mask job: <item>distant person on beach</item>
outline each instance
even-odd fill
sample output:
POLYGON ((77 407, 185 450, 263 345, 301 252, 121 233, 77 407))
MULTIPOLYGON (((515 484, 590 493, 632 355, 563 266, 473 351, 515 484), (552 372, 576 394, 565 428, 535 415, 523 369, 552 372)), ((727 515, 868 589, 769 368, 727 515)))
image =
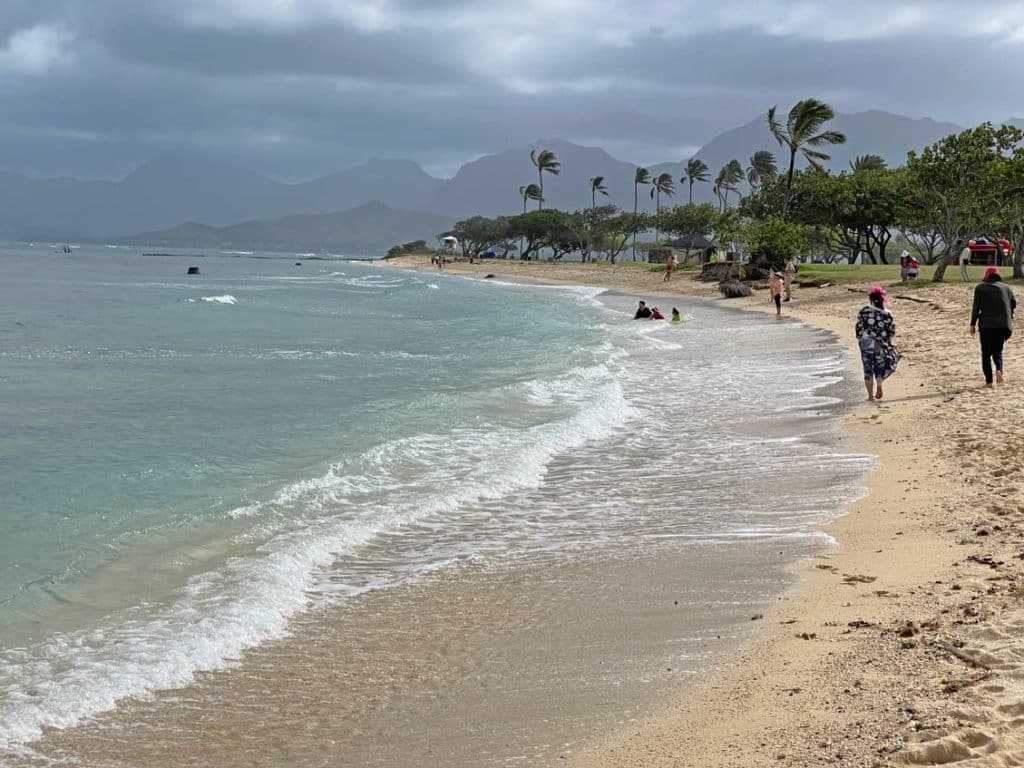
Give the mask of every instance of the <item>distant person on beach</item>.
POLYGON ((987 387, 993 388, 993 365, 995 369, 995 382, 1003 384, 1003 348, 1006 341, 1011 337, 1016 300, 1012 289, 1003 283, 998 268, 990 267, 986 270, 983 281, 975 287, 971 316, 970 332, 972 336, 977 332, 980 336, 982 359, 982 367, 987 387))
POLYGON ((786 259, 784 267, 784 282, 785 296, 784 301, 789 302, 792 298, 792 286, 793 280, 797 272, 797 267, 792 257, 786 259))
POLYGON ((651 311, 650 319, 655 320, 667 320, 666 316, 655 306, 651 311))
POLYGON ((971 262, 971 249, 965 245, 959 255, 960 274, 963 282, 968 283, 970 282, 968 268, 971 262))
POLYGON ((663 281, 668 283, 671 279, 672 273, 676 264, 676 258, 674 253, 670 253, 666 261, 665 268, 665 273, 663 281))
POLYGON ((683 322, 683 319, 678 308, 674 307, 673 306, 672 311, 671 322, 674 324, 683 322))
POLYGON ((768 283, 771 299, 775 304, 777 316, 781 316, 781 311, 782 295, 784 288, 784 284, 780 275, 776 272, 772 271, 768 283))
POLYGON ((919 277, 920 265, 918 261, 912 256, 909 256, 906 271, 906 276, 908 280, 915 280, 919 277))
POLYGON ((650 308, 648 308, 645 301, 640 301, 636 312, 633 319, 650 319, 652 312, 650 308))
POLYGON ((894 373, 901 355, 892 343, 896 332, 895 322, 892 314, 887 307, 889 300, 883 287, 876 285, 871 287, 868 298, 870 303, 859 311, 855 328, 862 359, 865 385, 869 401, 880 400, 883 396, 883 387, 882 382, 894 373))

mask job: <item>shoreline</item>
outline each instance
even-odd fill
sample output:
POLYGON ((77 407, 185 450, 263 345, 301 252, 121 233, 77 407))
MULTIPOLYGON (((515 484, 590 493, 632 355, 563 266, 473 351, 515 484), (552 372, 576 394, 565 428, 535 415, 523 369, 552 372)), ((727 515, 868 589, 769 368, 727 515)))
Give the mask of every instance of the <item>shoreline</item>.
MULTIPOLYGON (((625 766, 763 766, 935 764, 1005 765, 1024 758, 1024 736, 1020 732, 1023 665, 1012 647, 1013 633, 1024 626, 1022 550, 1010 523, 1024 520, 1024 498, 1014 482, 1019 469, 1006 467, 1002 452, 1017 458, 1024 444, 1011 425, 1016 411, 1024 405, 1024 391, 1014 378, 996 394, 980 389, 974 341, 965 335, 971 298, 962 284, 931 289, 923 299, 893 302, 903 360, 881 403, 863 405, 845 421, 855 447, 878 456, 877 466, 863 481, 867 494, 822 529, 838 542, 835 552, 798 565, 798 581, 765 616, 762 635, 709 680, 660 713, 619 731, 570 762, 578 768, 625 766)), ((543 263, 519 263, 513 272, 535 280, 615 288, 642 295, 664 295, 667 288, 658 274, 630 267, 624 281, 605 265, 556 265, 549 280, 543 263)), ((850 340, 854 317, 864 299, 841 287, 797 289, 783 313, 850 340)), ((709 298, 718 292, 681 271, 671 291, 709 298)), ((756 295, 726 302, 729 307, 770 313, 772 307, 756 295)), ((445 270, 453 274, 481 273, 504 266, 453 264, 445 270)), ((412 258, 390 266, 423 269, 412 258)))
MULTIPOLYGON (((493 582, 478 594, 458 580, 473 567, 423 588, 402 588, 393 606, 381 597, 369 623, 348 610, 333 618, 312 614, 297 620, 292 637, 248 653, 241 667, 202 675, 193 685, 129 703, 76 729, 48 733, 43 739, 53 752, 84 764, 145 764, 161 757, 166 764, 323 764, 356 754, 358 765, 411 764, 387 737, 395 735, 391 713, 407 711, 419 686, 436 687, 449 705, 432 724, 460 725, 481 701, 509 744, 521 742, 546 699, 502 708, 503 694, 518 690, 520 668, 561 690, 566 682, 582 684, 585 708, 600 706, 610 728, 580 730, 582 709, 547 712, 553 723, 568 715, 587 747, 576 754, 579 739, 546 762, 537 749, 561 746, 531 742, 526 764, 571 764, 581 766, 885 765, 978 759, 970 765, 1007 765, 1021 747, 1013 636, 1024 621, 1019 599, 1022 573, 1013 559, 1022 550, 1010 523, 1024 517, 1013 475, 984 448, 985 429, 1020 449, 1011 420, 990 413, 990 394, 956 386, 975 361, 943 346, 961 326, 963 290, 951 287, 897 307, 904 362, 884 402, 848 416, 856 447, 881 457, 864 484, 868 493, 826 527, 839 549, 804 558, 786 573, 790 589, 751 624, 748 600, 734 642, 710 643, 734 658, 713 663, 697 685, 681 687, 679 674, 663 678, 669 694, 652 698, 653 688, 635 690, 636 707, 597 694, 591 683, 608 677, 601 667, 573 667, 532 650, 524 634, 556 642, 539 617, 560 621, 559 652, 572 651, 580 641, 573 619, 593 628, 602 615, 599 596, 616 594, 616 606, 637 604, 635 589, 701 575, 669 560, 647 569, 581 568, 572 579, 575 601, 559 586, 572 569, 542 575, 553 604, 520 600, 520 595, 545 596, 529 578, 493 582), (381 690, 358 691, 361 664, 382 680, 381 690), (516 630, 510 638, 495 635, 495 610, 516 630), (125 744, 117 735, 129 724, 148 736, 125 744), (367 641, 353 656, 345 626, 367 641), (466 668, 453 666, 475 642, 478 648, 466 668), (462 684, 449 687, 445 670, 457 670, 462 684), (625 573, 636 578, 625 588, 613 576, 625 573), (573 618, 563 618, 555 608, 572 605, 573 618), (424 611, 434 622, 409 620, 424 611)), ((842 289, 804 289, 786 309, 813 327, 847 336, 862 299, 842 289)), ((657 285, 595 284, 623 295, 681 295, 690 281, 680 280, 666 293, 658 274, 629 270, 657 285)), ((666 618, 649 614, 644 634, 623 623, 618 635, 655 645, 670 639, 653 628, 666 618)), ((609 662, 637 666, 636 647, 620 644, 609 662)), ((723 305, 757 312, 770 308, 763 295, 723 305)), ((1010 408, 1024 405, 1020 388, 1011 384, 999 391, 1010 408)), ((404 728, 429 734, 431 722, 405 717, 404 728)), ((430 750, 427 765, 483 764, 454 761, 430 750)), ((555 284, 588 284, 574 275, 555 284)), ((542 263, 528 275, 544 282, 542 263)))

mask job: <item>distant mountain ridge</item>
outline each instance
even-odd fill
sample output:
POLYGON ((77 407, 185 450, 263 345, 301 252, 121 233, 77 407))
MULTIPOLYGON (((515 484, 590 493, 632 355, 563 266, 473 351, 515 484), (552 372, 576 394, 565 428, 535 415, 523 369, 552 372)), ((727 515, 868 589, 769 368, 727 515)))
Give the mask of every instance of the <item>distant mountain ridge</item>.
MULTIPOLYGON (((332 247, 341 249, 372 241, 395 242, 404 239, 387 231, 407 233, 415 215, 426 214, 434 217, 421 223, 450 221, 474 214, 495 215, 521 212, 520 186, 539 181, 529 157, 530 148, 553 149, 562 164, 560 175, 544 175, 546 206, 573 209, 591 205, 590 177, 602 175, 611 196, 599 200, 633 210, 635 164, 618 160, 602 149, 551 139, 489 155, 464 164, 451 179, 436 179, 411 160, 375 160, 302 183, 283 183, 205 153, 184 152, 162 155, 142 165, 120 182, 38 179, 0 172, 0 239, 24 239, 137 241, 137 232, 157 233, 190 221, 212 228, 225 228, 242 222, 250 233, 258 220, 279 232, 281 218, 298 215, 338 215, 377 200, 390 211, 373 219, 385 230, 379 233, 359 232, 350 243, 343 239, 332 247)), ((832 148, 832 169, 843 169, 855 155, 871 152, 882 155, 892 165, 902 164, 909 150, 919 148, 961 128, 953 124, 905 117, 880 111, 838 115, 831 126, 848 133, 848 144, 832 148)), ((774 152, 783 168, 787 160, 769 132, 764 115, 714 138, 695 154, 709 165, 712 177, 732 157, 746 166, 750 155, 761 148, 774 152)), ((649 167, 652 174, 670 172, 677 187, 676 197, 662 204, 686 201, 687 187, 679 183, 686 157, 649 167)), ((648 187, 641 187, 635 203, 642 210, 654 209, 648 187)), ((696 184, 694 201, 713 200, 711 184, 696 184)), ((408 239, 433 236, 436 231, 423 231, 408 239)))
POLYGON ((239 248, 292 252, 345 250, 357 254, 370 254, 380 252, 397 243, 430 238, 452 227, 454 219, 426 213, 396 209, 375 200, 345 211, 326 214, 296 214, 270 220, 254 220, 222 227, 215 227, 195 222, 188 222, 163 230, 143 233, 121 240, 125 243, 149 246, 239 248))

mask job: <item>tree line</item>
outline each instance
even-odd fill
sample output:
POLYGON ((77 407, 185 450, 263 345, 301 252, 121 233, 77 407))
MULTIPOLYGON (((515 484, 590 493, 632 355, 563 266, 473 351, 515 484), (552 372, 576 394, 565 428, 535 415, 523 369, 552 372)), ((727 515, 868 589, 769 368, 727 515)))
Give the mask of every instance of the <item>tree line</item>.
MULTIPOLYGON (((836 115, 830 106, 813 98, 797 103, 783 118, 774 106, 766 113, 767 133, 779 145, 783 166, 769 149, 755 151, 746 167, 733 158, 715 174, 697 157, 685 162, 678 184, 688 192, 688 203, 662 206, 677 194, 676 178, 666 172, 653 177, 647 168, 637 167, 633 178, 634 204, 631 211, 598 202, 609 194, 604 176, 590 176, 591 207, 569 212, 544 207, 544 177, 560 174, 561 164, 554 152, 544 149, 530 152, 538 181, 521 186, 522 214, 492 218, 476 216, 458 222, 448 234, 457 238, 465 256, 478 256, 489 250, 505 257, 559 259, 574 253, 584 262, 599 258, 614 262, 628 250, 635 260, 667 237, 696 242, 703 239, 741 245, 750 255, 777 265, 788 256, 812 257, 826 261, 893 263, 895 246, 911 250, 924 263, 937 265, 935 280, 942 280, 945 268, 970 238, 982 234, 1015 242, 1024 241, 1024 132, 1013 126, 987 123, 944 138, 918 151, 909 152, 905 166, 891 169, 879 154, 858 156, 840 173, 827 170, 828 147, 845 143, 846 135, 827 126, 836 115), (718 204, 692 202, 694 185, 710 183, 718 204), (654 214, 638 210, 642 187, 655 203, 654 214), (653 232, 655 242, 638 244, 638 238, 653 232), (807 166, 796 168, 801 157, 807 166)), ((1020 248, 1014 253, 1014 277, 1024 277, 1020 248)))

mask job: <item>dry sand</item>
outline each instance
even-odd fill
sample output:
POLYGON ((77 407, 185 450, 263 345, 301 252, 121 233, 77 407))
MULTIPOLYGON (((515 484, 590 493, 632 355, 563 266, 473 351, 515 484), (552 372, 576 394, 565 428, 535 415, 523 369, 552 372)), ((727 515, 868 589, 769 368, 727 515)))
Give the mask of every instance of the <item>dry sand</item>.
MULTIPOLYGON (((976 341, 967 335, 971 286, 949 284, 936 288, 891 291, 903 360, 881 403, 866 405, 849 421, 859 448, 879 456, 879 467, 866 482, 869 494, 826 530, 839 542, 837 552, 802 564, 799 583, 765 619, 764 634, 713 680, 654 717, 622 731, 572 761, 577 768, 624 766, 869 766, 897 764, 983 766, 1024 766, 1024 491, 1021 473, 1024 432, 1017 421, 1024 405, 1024 366, 1015 339, 1008 344, 1006 385, 983 390, 976 341)), ((607 265, 509 263, 477 265, 455 264, 448 271, 497 272, 504 276, 617 287, 646 296, 669 291, 659 275, 630 267, 614 270, 607 265)), ((852 342, 854 316, 866 297, 843 287, 798 289, 783 313, 834 331, 852 342)), ((708 295, 713 289, 680 272, 669 290, 708 295)), ((762 292, 729 305, 769 312, 767 294, 762 292)))

